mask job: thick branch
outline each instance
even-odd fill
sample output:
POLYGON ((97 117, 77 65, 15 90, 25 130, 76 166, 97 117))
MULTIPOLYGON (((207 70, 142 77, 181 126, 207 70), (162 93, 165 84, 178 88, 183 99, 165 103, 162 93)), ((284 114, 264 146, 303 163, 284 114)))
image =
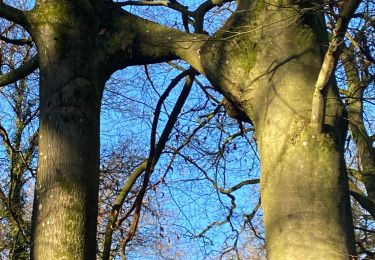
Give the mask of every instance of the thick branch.
POLYGON ((172 9, 180 12, 187 15, 191 15, 191 12, 189 12, 187 7, 182 5, 179 3, 175 1, 171 2, 173 1, 125 1, 123 2, 116 2, 115 4, 119 6, 125 6, 129 5, 138 6, 163 6, 168 7, 172 9))
POLYGON ((325 114, 324 113, 325 106, 324 97, 324 93, 334 70, 338 61, 339 56, 341 52, 340 46, 343 42, 343 39, 348 26, 350 20, 361 1, 357 0, 352 0, 350 1, 346 1, 343 12, 340 15, 337 21, 333 32, 331 41, 328 49, 325 55, 324 60, 316 84, 312 103, 311 124, 317 131, 321 132, 323 127, 324 119, 325 114))
POLYGON ((4 18, 15 23, 20 25, 26 28, 27 22, 26 16, 24 11, 18 9, 10 6, 6 4, 2 3, 2 0, 0 3, 0 17, 4 18))
POLYGON ((4 42, 16 45, 27 45, 31 46, 32 44, 32 40, 30 39, 12 39, 5 37, 1 35, 0 36, 0 40, 4 41, 4 42))
POLYGON ((374 219, 375 219, 375 205, 370 199, 363 195, 353 190, 350 190, 350 194, 353 198, 357 199, 356 200, 362 207, 363 208, 369 212, 374 219))
POLYGON ((367 61, 368 62, 370 63, 371 62, 375 64, 375 58, 374 58, 369 50, 367 50, 361 46, 359 44, 348 32, 344 35, 348 38, 352 45, 356 47, 362 54, 367 61))
POLYGON ((0 87, 13 83, 25 77, 30 74, 38 68, 38 57, 39 56, 35 55, 27 62, 18 68, 9 72, 9 73, 2 75, 0 75, 0 87))
POLYGON ((202 73, 203 69, 200 60, 200 49, 208 38, 207 35, 185 33, 175 29, 169 28, 133 15, 115 6, 111 6, 106 12, 108 16, 103 19, 106 20, 99 34, 108 57, 102 64, 109 75, 114 71, 128 66, 164 62, 179 58, 184 60, 194 67, 198 72, 202 73))
MULTIPOLYGON (((145 22, 145 24, 139 23, 139 27, 136 28, 137 33, 137 43, 136 47, 142 57, 147 59, 162 58, 166 58, 170 60, 173 56, 184 60, 201 73, 204 71, 201 64, 200 49, 208 38, 206 35, 190 34, 173 29, 159 26, 150 22, 145 22)), ((134 58, 133 62, 137 62, 137 57, 134 58)))

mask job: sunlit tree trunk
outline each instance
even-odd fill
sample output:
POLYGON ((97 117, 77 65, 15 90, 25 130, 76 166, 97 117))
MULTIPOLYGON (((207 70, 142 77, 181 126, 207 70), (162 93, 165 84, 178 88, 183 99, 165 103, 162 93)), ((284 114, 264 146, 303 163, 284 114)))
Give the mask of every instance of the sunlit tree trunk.
MULTIPOLYGON (((39 161, 34 202, 32 241, 32 258, 37 259, 95 259, 96 247, 95 239, 97 207, 99 151, 99 122, 100 102, 106 74, 127 66, 159 62, 180 57, 204 74, 226 98, 243 120, 252 121, 255 127, 261 162, 261 192, 267 243, 268 259, 348 259, 354 252, 353 232, 346 176, 343 157, 343 142, 347 131, 346 116, 333 79, 326 93, 324 130, 320 132, 310 126, 313 93, 318 74, 321 68, 323 55, 328 42, 323 18, 319 8, 320 1, 238 1, 237 11, 227 22, 223 29, 213 37, 186 34, 145 21, 116 8, 109 2, 81 0, 40 0, 32 11, 27 13, 27 27, 38 47, 40 75, 40 112, 39 161), (110 64, 104 72, 100 66, 100 62, 110 64), (96 4, 100 2, 109 8, 100 10, 96 4)), ((23 14, 16 17, 10 14, 15 11, 0 4, 3 17, 13 17, 17 22, 24 22, 23 14)))
POLYGON ((99 136, 99 122, 100 104, 104 82, 97 71, 95 49, 97 27, 92 7, 84 1, 48 1, 36 7, 31 15, 32 25, 32 35, 37 43, 39 54, 40 78, 40 119, 39 142, 39 160, 35 192, 32 236, 32 259, 95 259, 96 251, 96 235, 98 198, 99 136))
POLYGON ((354 254, 353 231, 347 181, 343 156, 343 145, 347 129, 344 110, 333 79, 327 92, 324 128, 323 132, 319 132, 310 126, 311 106, 315 83, 322 64, 322 58, 328 42, 322 15, 317 10, 307 10, 315 5, 305 6, 291 5, 290 1, 283 1, 283 7, 278 0, 266 3, 262 1, 240 1, 237 13, 229 20, 224 29, 216 35, 217 40, 210 40, 203 48, 203 67, 208 78, 254 123, 261 162, 261 194, 266 236, 266 248, 269 259, 347 259, 354 254))

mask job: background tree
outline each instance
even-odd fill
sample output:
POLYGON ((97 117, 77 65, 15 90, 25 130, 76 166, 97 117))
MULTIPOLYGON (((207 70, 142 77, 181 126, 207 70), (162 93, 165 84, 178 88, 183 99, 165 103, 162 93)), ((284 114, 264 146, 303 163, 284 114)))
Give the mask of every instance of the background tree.
MULTIPOLYGON (((2 139, 1 154, 1 170, 2 172, 0 180, 0 214, 2 231, 3 231, 0 243, 2 252, 9 256, 10 259, 28 259, 30 248, 30 231, 31 209, 33 186, 33 175, 35 175, 35 166, 36 162, 35 157, 37 149, 37 137, 38 95, 36 89, 36 82, 32 79, 36 75, 30 75, 29 77, 18 81, 1 89, 0 135, 2 139)), ((7 22, 3 22, 1 28, 1 73, 5 74, 15 69, 21 64, 28 60, 35 51, 27 33, 21 28, 12 23, 7 22)))

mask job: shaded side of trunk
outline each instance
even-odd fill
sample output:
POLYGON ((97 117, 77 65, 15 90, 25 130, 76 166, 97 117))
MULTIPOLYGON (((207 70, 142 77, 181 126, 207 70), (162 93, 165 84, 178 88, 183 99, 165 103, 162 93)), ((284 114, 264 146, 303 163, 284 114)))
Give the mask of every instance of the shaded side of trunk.
POLYGON ((346 172, 343 157, 343 142, 346 132, 345 112, 341 103, 336 86, 333 81, 327 92, 325 125, 323 133, 315 132, 310 126, 311 104, 316 80, 321 67, 324 50, 328 43, 323 17, 315 12, 309 12, 306 6, 291 5, 285 0, 282 7, 279 1, 240 1, 238 12, 228 22, 225 29, 217 34, 217 41, 211 40, 204 47, 205 56, 202 62, 208 77, 221 91, 230 100, 251 119, 255 126, 261 162, 261 192, 267 243, 267 252, 269 259, 348 259, 354 252, 354 240, 346 172))
POLYGON ((33 37, 37 43, 39 53, 40 75, 40 119, 39 142, 39 160, 34 202, 32 235, 32 259, 95 259, 96 251, 96 236, 98 197, 99 159, 99 119, 100 105, 104 81, 98 78, 95 57, 95 36, 97 28, 93 11, 88 1, 49 1, 36 6, 31 15, 33 22, 32 27, 33 37))

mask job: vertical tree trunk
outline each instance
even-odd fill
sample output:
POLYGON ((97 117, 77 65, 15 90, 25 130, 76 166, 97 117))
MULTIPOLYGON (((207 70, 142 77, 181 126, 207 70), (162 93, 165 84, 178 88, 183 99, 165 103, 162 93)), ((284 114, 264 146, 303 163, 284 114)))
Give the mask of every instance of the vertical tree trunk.
POLYGON ((347 127, 344 119, 345 111, 339 98, 337 88, 333 82, 328 90, 323 133, 318 132, 309 125, 314 86, 321 67, 324 48, 328 44, 323 17, 319 12, 312 12, 304 8, 313 6, 292 5, 292 1, 245 1, 240 1, 237 12, 227 23, 223 31, 217 34, 218 41, 211 40, 204 47, 203 67, 209 79, 219 86, 223 94, 233 102, 254 123, 261 162, 261 193, 266 235, 268 259, 348 259, 354 252, 354 240, 347 180, 343 155, 343 145, 347 127))
POLYGON ((39 53, 40 75, 40 119, 39 142, 39 160, 34 202, 32 240, 32 259, 95 259, 96 251, 96 231, 97 219, 99 156, 99 121, 100 105, 104 81, 99 78, 97 71, 95 53, 95 34, 97 30, 96 24, 91 6, 85 1, 49 1, 35 7, 31 16, 34 22, 31 27, 33 36, 37 43, 39 53))

